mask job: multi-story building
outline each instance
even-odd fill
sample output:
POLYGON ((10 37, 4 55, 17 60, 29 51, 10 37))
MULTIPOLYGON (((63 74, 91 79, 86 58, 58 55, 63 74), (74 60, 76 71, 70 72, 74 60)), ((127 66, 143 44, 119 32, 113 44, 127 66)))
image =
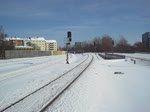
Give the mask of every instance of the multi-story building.
POLYGON ((24 39, 23 38, 15 37, 7 37, 2 40, 3 46, 4 49, 7 50, 33 50, 33 47, 29 46, 24 46, 24 39))
POLYGON ((9 37, 5 38, 6 39, 0 41, 0 45, 1 47, 4 42, 2 41, 5 41, 5 46, 6 44, 8 48, 8 46, 12 48, 10 49, 23 50, 31 50, 35 49, 33 50, 46 51, 51 51, 49 50, 57 51, 57 44, 56 40, 45 40, 45 38, 43 37, 30 37, 25 39, 16 37, 9 37))
POLYGON ((75 42, 75 49, 77 50, 81 50, 81 42, 75 42))
POLYGON ((143 34, 142 37, 142 42, 145 47, 150 49, 150 32, 147 32, 143 34))
POLYGON ((47 51, 54 50, 52 51, 57 51, 57 44, 56 40, 46 40, 46 49, 47 51))
POLYGON ((23 38, 15 37, 6 37, 5 39, 6 43, 7 43, 11 46, 23 46, 24 43, 23 42, 24 39, 23 38))
MULTIPOLYGON (((46 49, 45 38, 43 37, 29 37, 29 40, 27 41, 31 42, 28 44, 32 44, 31 45, 35 50, 46 51, 46 49)), ((26 42, 26 44, 27 44, 27 43, 26 42)))

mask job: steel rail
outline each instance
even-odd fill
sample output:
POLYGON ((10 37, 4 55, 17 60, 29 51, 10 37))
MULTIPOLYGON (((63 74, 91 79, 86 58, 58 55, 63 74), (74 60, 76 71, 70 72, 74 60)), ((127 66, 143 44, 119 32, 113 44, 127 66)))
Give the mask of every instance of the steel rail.
MULTIPOLYGON (((20 64, 24 63, 22 64, 29 62, 31 63, 37 60, 39 61, 43 60, 42 61, 50 60, 49 59, 48 55, 47 57, 41 57, 30 59, 28 59, 17 62, 19 60, 17 60, 10 62, 0 62, 0 66, 2 66, 14 64, 20 64)), ((41 62, 44 63, 46 62, 41 62)), ((72 55, 71 56, 72 58, 72 55)), ((62 57, 62 59, 63 59, 63 58, 62 57)))
POLYGON ((33 72, 40 69, 47 67, 50 67, 48 66, 56 64, 62 61, 62 60, 63 59, 59 60, 53 62, 43 63, 33 66, 27 67, 29 68, 24 68, 19 70, 6 73, 0 75, 0 82, 5 80, 19 76, 27 73, 33 72), (16 75, 11 75, 13 74, 16 73, 14 74, 16 75), (17 73, 19 73, 19 74, 15 74, 17 73), (10 75, 12 76, 9 76, 10 75))
POLYGON ((95 54, 98 60, 100 60, 100 58, 96 52, 95 54))
POLYGON ((65 73, 54 79, 48 83, 39 88, 25 96, 18 100, 6 107, 1 110, 0 111, 1 112, 3 112, 15 105, 27 98, 32 95, 41 90, 49 85, 53 82, 54 82, 64 76, 71 71, 79 66, 87 60, 89 56, 86 58, 86 59, 76 66, 65 73))
POLYGON ((47 59, 45 56, 44 58, 40 57, 41 58, 34 58, 36 59, 32 58, 34 59, 28 59, 17 62, 18 60, 13 61, 9 62, 1 62, 0 65, 1 66, 15 64, 20 64, 26 62, 32 62, 36 60, 49 60, 48 56, 47 59))
POLYGON ((55 61, 51 61, 46 63, 42 63, 37 65, 28 67, 29 68, 24 68, 19 70, 6 73, 0 75, 0 82, 5 80, 19 76, 27 73, 33 72, 40 69, 48 67, 51 65, 52 65, 56 64, 60 62, 64 59, 66 58, 62 58, 60 59, 59 59, 55 61), (16 74, 17 73, 19 72, 19 74, 16 74), (16 75, 11 75, 13 74, 16 73, 14 74, 16 75), (27 72, 24 72, 25 71, 27 72), (10 75, 12 76, 9 76, 10 75))
POLYGON ((39 110, 38 112, 44 112, 53 102, 54 104, 54 100, 55 102, 57 98, 61 96, 59 95, 62 95, 74 82, 82 75, 85 70, 89 67, 93 60, 93 56, 92 54, 92 58, 89 63, 77 76, 78 77, 76 77, 64 88, 58 93, 54 96, 56 97, 52 97, 54 98, 50 101, 39 110))

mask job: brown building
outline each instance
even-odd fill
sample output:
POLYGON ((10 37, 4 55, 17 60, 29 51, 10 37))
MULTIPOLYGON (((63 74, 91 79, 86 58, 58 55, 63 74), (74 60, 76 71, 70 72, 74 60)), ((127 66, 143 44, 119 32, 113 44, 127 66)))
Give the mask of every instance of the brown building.
POLYGON ((3 40, 2 41, 2 45, 3 43, 2 47, 5 47, 2 49, 9 50, 33 50, 33 47, 29 46, 24 46, 24 39, 15 37, 8 37, 3 40))
POLYGON ((14 37, 16 38, 12 37, 10 38, 6 38, 6 40, 10 42, 10 45, 15 46, 23 46, 24 45, 23 40, 24 39, 18 38, 14 37))

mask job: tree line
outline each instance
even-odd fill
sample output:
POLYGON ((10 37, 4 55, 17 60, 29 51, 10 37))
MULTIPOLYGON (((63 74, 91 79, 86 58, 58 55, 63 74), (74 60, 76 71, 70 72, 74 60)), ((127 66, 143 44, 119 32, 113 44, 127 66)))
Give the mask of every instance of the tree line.
MULTIPOLYGON (((143 42, 138 41, 133 44, 134 45, 129 44, 127 39, 124 37, 122 36, 118 39, 120 40, 113 40, 111 36, 107 35, 103 35, 102 37, 97 37, 90 41, 86 41, 80 42, 77 44, 70 46, 70 51, 74 52, 76 51, 93 52, 112 52, 127 53, 144 52, 150 52, 150 50, 145 48, 143 44, 141 43, 143 42)), ((64 47, 63 49, 65 50, 66 48, 64 47)))
POLYGON ((5 50, 12 48, 11 47, 11 46, 7 44, 4 44, 3 39, 4 39, 9 36, 4 32, 3 26, 0 25, 0 58, 4 58, 5 56, 5 52, 4 54, 5 50))
POLYGON ((4 32, 3 26, 0 25, 0 40, 6 38, 4 37, 8 37, 9 36, 5 33, 4 32))
MULTIPOLYGON (((140 41, 136 42, 132 45, 128 43, 128 40, 124 37, 122 36, 118 39, 120 40, 113 40, 111 36, 107 35, 103 35, 102 37, 97 37, 90 41, 85 41, 77 43, 79 44, 70 45, 70 51, 76 51, 93 52, 115 52, 126 53, 143 52, 150 52, 150 49, 147 49, 140 41)), ((2 27, 0 24, 0 40, 5 39, 3 38, 8 37, 8 35, 4 33, 3 25, 2 27)), ((2 52, 3 48, 2 49, 3 44, 2 46, 2 41, 0 41, 0 52, 2 52)), ((6 48, 11 49, 8 47, 12 47, 8 45, 5 45, 5 50, 6 48)), ((61 48, 60 46, 60 49, 66 50, 66 48, 65 47, 61 48)))

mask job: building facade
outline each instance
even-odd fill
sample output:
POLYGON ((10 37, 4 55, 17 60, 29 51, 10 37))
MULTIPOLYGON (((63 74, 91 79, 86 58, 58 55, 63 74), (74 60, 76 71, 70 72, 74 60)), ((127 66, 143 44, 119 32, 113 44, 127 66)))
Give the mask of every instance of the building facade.
POLYGON ((8 37, 2 40, 0 40, 0 46, 1 48, 4 47, 5 44, 5 49, 8 48, 6 49, 13 50, 31 50, 46 51, 57 51, 57 44, 56 40, 45 40, 45 38, 43 37, 30 37, 25 39, 17 37, 8 37))
POLYGON ((143 34, 142 37, 142 42, 145 47, 149 49, 150 49, 150 32, 147 32, 143 34))
MULTIPOLYGON (((29 43, 30 41, 29 45, 30 43, 32 47, 36 50, 42 51, 46 51, 46 49, 45 38, 43 37, 29 37, 29 43)), ((26 44, 28 44, 27 42, 26 44)))
POLYGON ((81 50, 82 49, 82 45, 81 44, 83 43, 79 42, 75 42, 75 49, 77 50, 81 50))
POLYGON ((15 37, 7 37, 4 39, 5 43, 9 44, 11 46, 23 46, 24 43, 23 42, 24 39, 23 38, 15 37))
POLYGON ((54 51, 57 51, 57 44, 56 40, 46 40, 46 50, 48 51, 52 51, 50 50, 54 51))

